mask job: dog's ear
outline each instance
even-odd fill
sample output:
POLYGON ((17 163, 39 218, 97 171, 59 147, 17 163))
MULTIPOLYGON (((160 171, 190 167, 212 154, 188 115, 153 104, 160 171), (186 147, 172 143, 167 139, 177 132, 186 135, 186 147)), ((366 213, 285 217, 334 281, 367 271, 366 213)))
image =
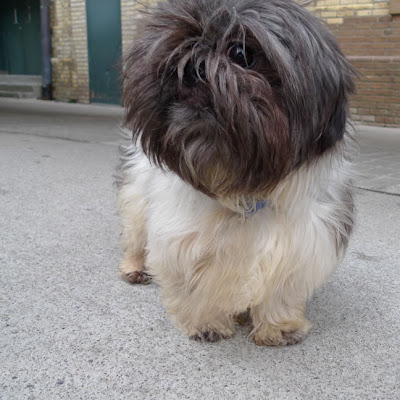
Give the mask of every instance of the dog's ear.
POLYGON ((332 115, 325 126, 320 134, 319 141, 319 153, 323 153, 327 150, 335 145, 338 141, 342 140, 346 131, 346 127, 348 122, 348 117, 349 111, 346 96, 336 102, 334 110, 332 115))
POLYGON ((340 78, 337 84, 336 93, 336 99, 329 110, 331 110, 330 115, 328 115, 325 123, 321 130, 319 138, 319 151, 322 153, 335 145, 338 141, 342 140, 346 132, 349 122, 350 115, 349 104, 350 97, 355 91, 355 85, 354 81, 358 76, 358 72, 344 57, 340 66, 339 67, 339 74, 340 78))

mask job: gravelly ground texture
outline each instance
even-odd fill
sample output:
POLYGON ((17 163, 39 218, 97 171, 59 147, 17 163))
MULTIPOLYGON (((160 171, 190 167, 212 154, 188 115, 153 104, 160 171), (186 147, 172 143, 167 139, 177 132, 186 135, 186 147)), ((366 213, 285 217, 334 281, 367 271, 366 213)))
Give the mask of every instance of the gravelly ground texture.
POLYGON ((283 348, 260 348, 247 339, 247 328, 239 328, 234 338, 214 344, 203 344, 188 340, 173 325, 166 312, 157 285, 130 286, 117 276, 120 226, 115 203, 116 195, 112 177, 118 158, 118 127, 122 111, 118 108, 73 105, 0 99, 0 399, 307 399, 400 399, 400 199, 399 195, 400 165, 400 131, 384 131, 361 127, 361 154, 357 167, 362 176, 356 180, 356 187, 374 190, 357 190, 358 223, 346 258, 328 282, 309 302, 307 315, 314 325, 309 337, 300 345, 283 348))

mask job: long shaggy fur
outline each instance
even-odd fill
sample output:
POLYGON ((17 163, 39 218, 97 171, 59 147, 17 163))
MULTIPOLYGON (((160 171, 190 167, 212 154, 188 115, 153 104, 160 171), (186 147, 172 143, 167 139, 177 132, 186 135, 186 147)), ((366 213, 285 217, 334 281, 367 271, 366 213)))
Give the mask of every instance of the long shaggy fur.
POLYGON ((292 344, 302 340, 310 327, 304 316, 306 302, 314 289, 323 283, 344 254, 353 223, 353 205, 350 181, 348 118, 348 98, 354 89, 354 72, 326 27, 298 4, 285 0, 168 0, 147 11, 138 21, 134 46, 124 62, 124 99, 127 110, 126 127, 133 133, 133 141, 124 148, 122 160, 119 205, 123 223, 123 258, 120 268, 125 278, 131 282, 148 283, 143 268, 160 283, 168 310, 188 336, 211 341, 232 335, 234 331, 234 316, 249 310, 253 325, 252 334, 258 344, 275 345, 292 344), (253 59, 251 65, 240 65, 231 57, 232 46, 239 46, 253 59), (255 213, 248 213, 261 201, 268 205, 255 213))

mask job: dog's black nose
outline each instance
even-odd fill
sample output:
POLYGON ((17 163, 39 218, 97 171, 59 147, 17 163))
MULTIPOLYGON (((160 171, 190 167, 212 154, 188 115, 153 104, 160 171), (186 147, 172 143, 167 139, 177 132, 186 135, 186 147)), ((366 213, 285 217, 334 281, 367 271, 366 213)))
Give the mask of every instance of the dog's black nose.
POLYGON ((183 81, 184 85, 191 88, 191 87, 195 87, 200 81, 205 79, 206 78, 205 67, 205 61, 201 62, 198 66, 190 60, 186 65, 184 70, 183 81))

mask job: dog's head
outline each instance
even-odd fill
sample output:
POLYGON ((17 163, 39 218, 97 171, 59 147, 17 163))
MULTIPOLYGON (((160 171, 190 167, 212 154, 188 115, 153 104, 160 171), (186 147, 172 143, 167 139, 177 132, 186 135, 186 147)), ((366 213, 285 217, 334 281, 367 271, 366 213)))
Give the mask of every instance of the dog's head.
POLYGON ((344 136, 348 111, 348 96, 354 89, 354 72, 339 49, 332 35, 324 25, 301 6, 289 0, 168 0, 145 12, 137 21, 134 46, 126 58, 124 68, 124 101, 127 109, 126 124, 133 132, 133 140, 140 140, 143 150, 154 163, 175 173, 195 188, 213 197, 265 195, 292 171, 316 159, 335 146, 344 136))

